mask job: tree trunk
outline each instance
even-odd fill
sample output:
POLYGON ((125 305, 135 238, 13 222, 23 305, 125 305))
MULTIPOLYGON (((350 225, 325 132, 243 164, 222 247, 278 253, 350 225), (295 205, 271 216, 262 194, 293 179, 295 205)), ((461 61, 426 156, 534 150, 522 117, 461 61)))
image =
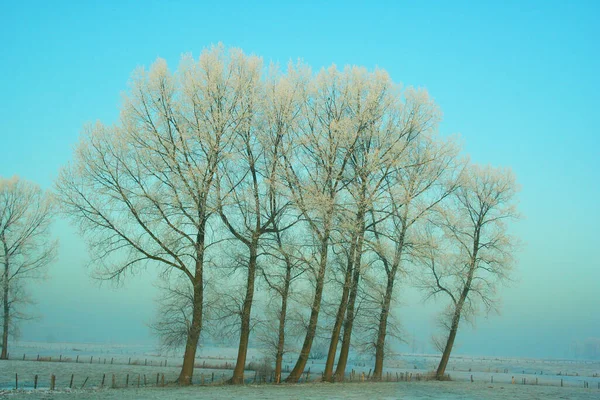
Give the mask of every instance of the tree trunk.
POLYGON ((287 377, 286 382, 292 383, 296 383, 301 377, 307 362, 310 352, 316 331, 324 284, 327 264, 329 241, 329 230, 325 230, 321 240, 320 258, 319 269, 316 279, 315 292, 307 331, 301 351, 297 361, 293 369, 287 377))
POLYGON ((2 239, 4 250, 4 258, 5 258, 2 284, 3 296, 3 321, 2 344, 2 350, 0 355, 0 359, 7 359, 8 338, 10 317, 9 292, 9 269, 8 250, 6 242, 2 239))
POLYGON ((330 344, 325 366, 323 377, 323 381, 332 381, 333 367, 337 350, 337 346, 339 341, 341 330, 344 320, 348 303, 348 299, 350 288, 352 284, 352 269, 355 250, 355 237, 353 235, 349 252, 342 295, 336 316, 331 336, 330 344))
POLYGON ((205 244, 205 230, 206 218, 201 218, 201 223, 196 240, 196 262, 193 289, 194 295, 192 309, 192 320, 188 332, 184 354, 183 363, 177 382, 181 385, 191 385, 195 361, 195 357, 202 327, 203 317, 203 298, 204 292, 203 271, 203 267, 205 244))
POLYGON ((478 224, 475 229, 474 236, 473 252, 471 256, 469 268, 466 281, 456 306, 448 338, 439 364, 436 373, 436 379, 441 380, 444 376, 445 370, 447 366, 457 332, 463 306, 468 296, 470 291, 477 262, 477 256, 479 248, 480 229, 480 225, 478 224))
POLYGON ((360 229, 357 236, 357 242, 355 252, 355 259, 353 265, 353 271, 352 284, 349 296, 348 304, 346 312, 346 318, 344 326, 344 332, 339 356, 335 374, 337 381, 344 381, 345 371, 348 358, 354 319, 355 319, 355 306, 361 274, 361 261, 365 230, 364 221, 364 213, 360 210, 357 216, 357 221, 360 221, 360 229))
POLYGON ((375 359, 375 363, 373 375, 373 380, 377 381, 381 380, 382 374, 385 351, 385 343, 387 331, 387 326, 396 275, 401 262, 406 228, 403 226, 397 245, 393 261, 389 269, 386 268, 387 276, 387 283, 386 290, 382 305, 380 314, 377 338, 375 346, 376 350, 375 359))
POLYGON ((203 289, 202 274, 198 277, 197 275, 194 285, 194 296, 192 312, 192 319, 187 338, 182 367, 177 382, 181 385, 191 385, 194 367, 195 357, 201 331, 202 323, 203 299, 203 289))
POLYGON ((383 367, 385 348, 385 342, 387 330, 387 324, 393 289, 396 271, 396 266, 394 265, 388 275, 387 282, 386 291, 380 314, 378 332, 376 343, 375 365, 373 375, 373 380, 377 381, 381 381, 383 367))
POLYGON ((279 317, 278 340, 276 355, 275 370, 275 377, 276 383, 281 383, 282 361, 284 352, 285 340, 285 327, 287 311, 287 305, 291 276, 292 263, 286 258, 286 273, 283 290, 281 295, 282 297, 281 308, 279 317))
POLYGON ((254 236, 249 246, 249 257, 246 292, 242 309, 241 319, 240 336, 237 359, 236 363, 230 383, 233 384, 244 384, 244 373, 249 341, 251 312, 254 292, 257 256, 258 236, 254 236))
POLYGON ((460 307, 457 306, 453 319, 451 327, 447 341, 440 362, 436 371, 436 379, 441 380, 443 379, 445 372, 453 346, 457 332, 460 319, 460 307))

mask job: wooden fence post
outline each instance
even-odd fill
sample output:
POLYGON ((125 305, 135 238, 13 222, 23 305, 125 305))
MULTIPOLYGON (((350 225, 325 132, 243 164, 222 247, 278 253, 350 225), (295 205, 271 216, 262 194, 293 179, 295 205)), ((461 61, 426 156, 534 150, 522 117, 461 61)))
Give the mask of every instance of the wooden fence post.
POLYGON ((15 389, 18 390, 18 373, 15 373, 15 389))
POLYGON ((51 385, 50 390, 53 391, 55 390, 55 376, 53 373, 51 376, 51 385))
POLYGON ((90 359, 90 364, 94 363, 93 362, 93 356, 91 356, 90 359))
POLYGON ((158 386, 159 382, 160 375, 161 374, 157 373, 156 380, 156 386, 158 386))
MULTIPOLYGON (((69 387, 71 389, 73 384, 74 374, 72 374, 71 377, 69 387)), ((36 377, 37 378, 37 374, 36 377)), ((35 380, 37 381, 37 379, 35 380)))
POLYGON ((128 387, 129 378, 129 374, 127 374, 126 377, 126 387, 128 387))
POLYGON ((116 386, 116 379, 115 374, 112 374, 112 388, 114 389, 116 386))
POLYGON ((34 378, 34 389, 37 389, 38 377, 38 375, 35 375, 34 378))
POLYGON ((90 377, 86 377, 86 378, 83 383, 81 387, 82 390, 85 386, 89 378, 90 377))
POLYGON ((163 386, 164 388, 165 384, 164 373, 163 375, 162 373, 161 378, 161 386, 163 386))
POLYGON ((76 358, 76 363, 78 363, 79 355, 77 355, 76 358))
POLYGON ((104 387, 105 381, 105 374, 103 374, 101 385, 101 387, 104 387))

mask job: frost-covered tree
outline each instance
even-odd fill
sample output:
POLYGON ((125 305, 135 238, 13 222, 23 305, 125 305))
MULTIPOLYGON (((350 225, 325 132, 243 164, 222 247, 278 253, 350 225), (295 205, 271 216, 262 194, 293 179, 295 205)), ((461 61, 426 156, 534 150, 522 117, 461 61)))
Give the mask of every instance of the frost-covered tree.
POLYGON ((269 234, 281 235, 283 231, 292 226, 297 219, 287 222, 285 215, 290 203, 281 192, 286 189, 282 182, 284 162, 290 144, 285 138, 295 126, 299 108, 299 98, 304 92, 302 76, 290 67, 287 75, 283 75, 273 66, 267 82, 260 80, 261 66, 258 62, 251 71, 253 75, 248 84, 247 96, 243 101, 244 122, 236 129, 229 152, 220 165, 217 182, 217 208, 223 224, 229 233, 242 247, 236 266, 245 272, 244 292, 240 313, 240 336, 237 360, 231 383, 243 383, 244 372, 251 328, 251 317, 260 253, 260 246, 269 234))
POLYGON ((471 321, 482 305, 486 312, 497 309, 497 289, 499 284, 508 280, 513 266, 516 241, 507 231, 507 222, 517 217, 515 196, 518 188, 515 178, 510 170, 493 168, 489 166, 470 165, 463 174, 461 184, 435 220, 435 227, 427 228, 419 258, 426 271, 421 283, 428 297, 444 296, 449 302, 441 317, 441 322, 447 334, 441 359, 436 372, 437 379, 443 379, 461 319, 471 321))
MULTIPOLYGON (((265 69, 260 58, 217 46, 203 52, 197 61, 185 55, 175 73, 168 70, 165 60, 157 60, 148 71, 141 69, 133 74, 117 124, 108 126, 101 123, 85 126, 72 162, 62 170, 55 186, 65 212, 78 224, 91 249, 92 261, 100 278, 116 280, 148 266, 158 268, 164 295, 159 302, 160 318, 153 326, 165 346, 185 346, 179 384, 191 384, 197 347, 203 331, 239 333, 237 361, 231 383, 242 383, 253 327, 258 325, 274 352, 276 380, 281 378, 283 353, 290 348, 286 331, 303 336, 299 356, 286 381, 295 383, 304 371, 321 322, 332 322, 324 379, 333 380, 335 359, 340 347, 335 378, 343 379, 352 341, 354 321, 363 309, 374 316, 372 347, 376 350, 375 378, 381 375, 388 321, 396 279, 405 250, 407 231, 455 189, 452 181, 458 147, 435 136, 440 111, 424 90, 400 89, 382 69, 371 72, 359 67, 327 68, 314 75, 306 65, 290 65, 285 72, 274 66, 265 69), (261 316, 260 302, 269 305, 268 315, 277 317, 269 325, 261 316), (292 307, 302 322, 290 327, 289 311, 292 307), (319 321, 322 305, 332 304, 330 313, 319 321), (257 287, 267 288, 272 298, 254 294, 257 287), (207 292, 213 287, 218 296, 207 302, 207 292)), ((455 220, 449 211, 439 225, 448 237, 455 220)), ((421 251, 419 260, 427 259, 421 251)))
POLYGON ((365 238, 368 226, 368 213, 384 198, 389 181, 389 176, 402 165, 408 146, 424 131, 430 129, 430 121, 436 121, 437 110, 425 92, 409 88, 402 93, 397 86, 393 84, 385 72, 377 71, 369 74, 365 70, 353 69, 353 101, 349 105, 355 123, 358 127, 359 136, 353 149, 346 175, 345 221, 339 228, 349 233, 347 239, 349 246, 343 291, 331 339, 330 350, 325 370, 325 379, 329 378, 328 371, 338 337, 335 333, 335 328, 340 328, 343 319, 343 329, 340 352, 335 373, 337 380, 343 380, 348 359, 354 323, 356 317, 358 293, 361 279, 366 265, 361 262, 366 251, 365 238))
POLYGON ((16 329, 18 320, 27 317, 19 307, 29 302, 26 292, 26 286, 29 281, 44 277, 46 268, 56 257, 58 243, 50 238, 50 225, 54 212, 54 203, 51 197, 40 189, 36 184, 15 177, 8 179, 0 178, 0 285, 2 292, 0 303, 2 307, 2 351, 0 355, 0 359, 7 359, 8 351, 8 340, 9 332, 16 329))
POLYGON ((374 322, 377 326, 373 341, 375 352, 375 363, 373 377, 376 381, 381 379, 385 354, 388 321, 399 274, 404 271, 403 262, 411 245, 410 235, 415 225, 428 216, 435 207, 456 189, 464 163, 458 159, 459 147, 454 140, 444 140, 435 135, 436 120, 424 121, 417 137, 408 145, 400 167, 396 168, 388 177, 387 192, 371 215, 369 248, 377 255, 376 265, 383 277, 381 284, 382 290, 376 301, 379 307, 378 317, 374 322))
POLYGON ((215 211, 214 188, 217 171, 237 132, 246 121, 245 104, 254 76, 249 72, 255 62, 238 50, 226 51, 221 45, 203 52, 197 61, 188 56, 184 56, 176 73, 169 72, 165 60, 158 60, 149 71, 140 69, 133 75, 130 88, 125 98, 119 122, 114 127, 98 123, 84 128, 72 163, 62 170, 56 185, 65 212, 78 223, 94 255, 93 262, 103 278, 119 279, 129 272, 150 265, 184 276, 191 287, 192 308, 187 327, 183 363, 178 382, 184 385, 191 383, 197 346, 203 323, 204 275, 205 259, 213 238, 209 220, 215 211))
MULTIPOLYGON (((353 153, 363 131, 374 123, 373 117, 361 119, 363 112, 358 105, 365 97, 374 100, 379 94, 360 85, 366 74, 357 68, 350 68, 340 71, 334 67, 320 72, 310 83, 301 113, 301 120, 294 138, 295 146, 287 161, 287 180, 294 205, 298 208, 312 235, 312 243, 307 247, 311 248, 311 264, 313 294, 306 334, 297 362, 287 379, 288 382, 296 382, 303 372, 315 337, 322 301, 335 218, 341 212, 343 192, 347 189, 346 171, 349 167, 353 153)), ((368 107, 373 105, 367 102, 365 113, 369 112, 368 107)), ((368 79, 366 86, 373 81, 368 79)))

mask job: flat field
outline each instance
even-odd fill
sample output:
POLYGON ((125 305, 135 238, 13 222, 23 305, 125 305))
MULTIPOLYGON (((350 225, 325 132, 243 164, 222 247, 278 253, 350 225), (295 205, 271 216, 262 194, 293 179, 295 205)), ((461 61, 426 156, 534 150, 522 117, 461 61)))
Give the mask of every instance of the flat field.
MULTIPOLYGON (((388 358, 383 378, 389 382, 361 382, 363 372, 367 378, 373 361, 354 354, 349 363, 347 380, 352 382, 330 384, 319 382, 324 363, 322 359, 309 360, 301 384, 289 385, 259 384, 260 376, 251 368, 246 371, 246 386, 230 386, 222 384, 231 376, 236 349, 219 347, 201 348, 198 353, 192 387, 182 388, 171 384, 178 376, 181 358, 178 354, 164 354, 149 346, 93 344, 20 342, 11 344, 10 360, 0 362, 0 395, 12 399, 61 399, 65 398, 90 399, 178 399, 195 398, 226 399, 236 398, 259 399, 504 399, 600 399, 600 361, 475 357, 457 356, 452 358, 447 371, 453 380, 449 382, 424 381, 422 377, 435 368, 439 357, 425 354, 404 354, 388 358), (53 374, 55 378, 55 391, 49 391, 53 374)), ((250 349, 248 362, 261 366, 263 357, 260 349, 250 349)), ((294 355, 288 355, 284 361, 284 368, 293 366, 294 355)), ((263 380, 269 381, 273 377, 267 374, 263 380)))

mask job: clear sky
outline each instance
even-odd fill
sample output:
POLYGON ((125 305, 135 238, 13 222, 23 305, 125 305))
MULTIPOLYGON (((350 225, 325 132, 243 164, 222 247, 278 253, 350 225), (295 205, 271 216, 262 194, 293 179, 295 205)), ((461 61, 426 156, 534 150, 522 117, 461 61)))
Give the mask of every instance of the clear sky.
MULTIPOLYGON (((150 64, 160 55, 175 69, 182 53, 198 55, 204 47, 221 42, 281 63, 300 58, 317 70, 323 66, 353 64, 387 69, 395 82, 427 88, 444 111, 443 134, 460 133, 473 161, 513 167, 521 186, 521 211, 527 217, 514 228, 526 244, 519 260, 516 285, 503 291, 503 315, 479 320, 475 330, 465 326, 458 339, 458 352, 474 354, 565 357, 572 341, 600 335, 600 144, 598 122, 600 114, 600 3, 595 1, 382 1, 378 2, 264 1, 259 5, 243 1, 168 1, 40 2, 0 1, 0 176, 18 175, 49 188, 59 169, 69 158, 83 123, 93 121, 113 122, 118 117, 120 98, 135 67, 150 64)), ((132 277, 121 289, 92 283, 85 268, 86 249, 71 226, 59 220, 55 229, 61 240, 60 259, 50 270, 50 279, 33 289, 42 319, 23 325, 23 339, 127 342, 152 340, 145 325, 153 315, 155 290, 149 277, 132 277)), ((407 292, 401 311, 406 331, 427 344, 436 305, 420 306, 420 296, 407 292)))

